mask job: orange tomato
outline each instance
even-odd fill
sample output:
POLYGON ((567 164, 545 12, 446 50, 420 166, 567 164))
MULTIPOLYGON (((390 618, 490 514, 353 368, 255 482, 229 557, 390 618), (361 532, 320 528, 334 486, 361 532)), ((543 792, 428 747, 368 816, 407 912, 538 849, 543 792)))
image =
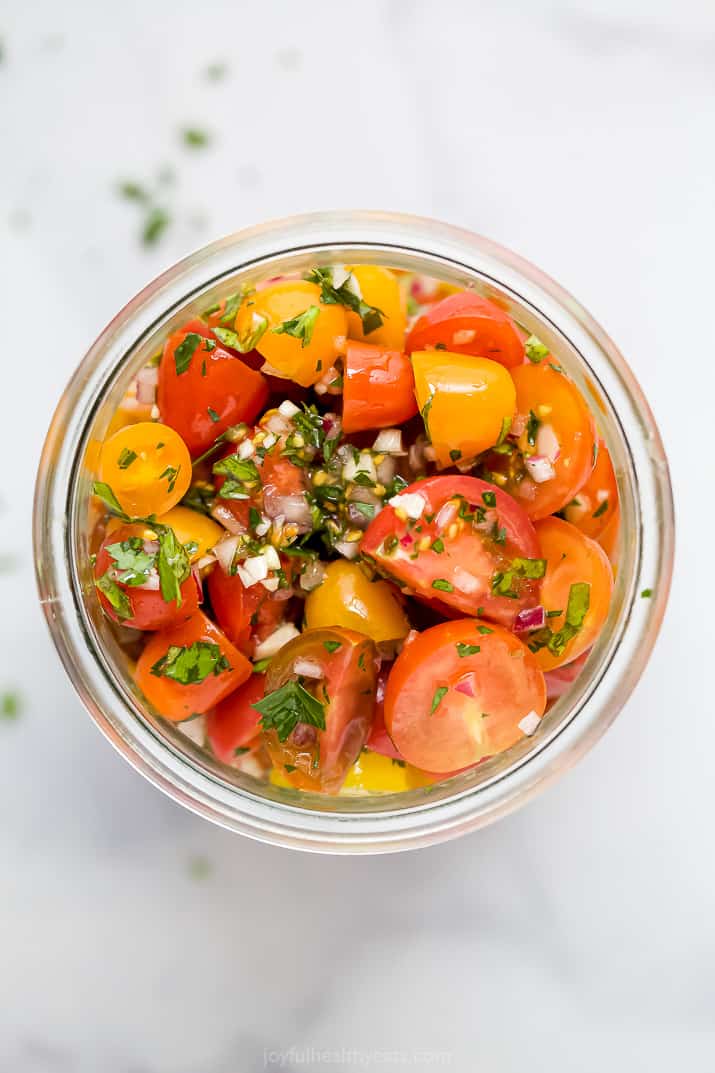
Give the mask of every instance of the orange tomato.
POLYGON ((414 377, 409 358, 400 350, 392 350, 363 343, 348 341, 343 363, 344 373, 343 400, 343 431, 347 434, 364 430, 384 428, 402 424, 416 414, 417 410, 414 388, 414 377))
POLYGON ((355 312, 349 311, 347 315, 348 334, 354 339, 400 351, 404 348, 406 320, 404 304, 397 278, 390 269, 375 265, 358 265, 348 267, 359 286, 363 301, 380 310, 384 318, 381 326, 367 334, 364 333, 361 319, 355 312))
POLYGON ((357 631, 370 637, 377 643, 405 637, 411 628, 402 608, 397 590, 386 581, 371 581, 357 563, 340 560, 327 565, 322 583, 309 594, 305 602, 305 617, 307 628, 342 627, 357 631))
POLYGON ((98 480, 109 485, 125 513, 133 517, 164 514, 177 504, 187 491, 191 480, 191 461, 188 450, 178 433, 168 426, 157 422, 140 422, 121 429, 104 442, 99 461, 98 480))
MULTIPOLYGON (((558 518, 546 518, 535 525, 543 556, 548 561, 541 588, 541 601, 547 612, 560 612, 547 619, 547 630, 560 639, 561 644, 545 644, 536 651, 535 658, 543 671, 548 671, 574 660, 594 643, 608 616, 613 586, 613 574, 607 555, 600 546, 571 524, 558 518)), ((539 632, 529 637, 527 642, 532 649, 549 635, 539 632)))
POLYGON ((347 318, 345 308, 339 305, 325 305, 320 300, 321 290, 319 286, 307 281, 296 280, 274 283, 247 297, 238 311, 235 323, 239 335, 249 335, 258 318, 264 318, 269 325, 255 345, 275 375, 293 380, 305 387, 312 385, 331 367, 347 334, 347 318))
POLYGON ((435 452, 438 467, 454 466, 455 460, 470 460, 496 443, 513 416, 516 402, 516 391, 510 374, 501 364, 486 358, 438 350, 413 352, 412 357, 417 401, 435 452))
POLYGON ((594 540, 598 540, 607 528, 619 508, 618 491, 615 475, 609 453, 604 442, 601 438, 598 442, 598 451, 595 465, 586 482, 564 509, 564 518, 594 540))
POLYGON ((195 714, 205 713, 249 678, 252 672, 252 664, 229 641, 213 622, 200 611, 196 611, 187 621, 176 627, 151 636, 137 662, 135 673, 135 681, 145 697, 161 716, 171 721, 181 721, 195 714), (184 667, 182 677, 189 678, 188 684, 169 675, 183 670, 175 665, 178 658, 197 666, 194 671, 195 678, 191 680, 191 671, 184 667))

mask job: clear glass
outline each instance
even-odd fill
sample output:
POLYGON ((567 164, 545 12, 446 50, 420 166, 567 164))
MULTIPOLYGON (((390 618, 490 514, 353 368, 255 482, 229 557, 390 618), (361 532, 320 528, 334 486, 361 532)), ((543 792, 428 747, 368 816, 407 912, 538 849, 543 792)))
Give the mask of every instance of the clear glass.
POLYGON ((226 828, 267 842, 308 850, 339 853, 383 852, 432 844, 480 827, 521 805, 584 754, 617 716, 646 664, 664 614, 672 570, 674 531, 672 499, 666 458, 653 416, 631 371, 608 336, 572 296, 527 261, 483 238, 432 220, 389 214, 357 212, 296 217, 239 232, 196 252, 152 282, 114 318, 84 358, 59 403, 43 450, 36 491, 34 527, 36 569, 41 602, 56 646, 76 690, 102 731, 135 768, 176 801, 226 828), (427 788, 373 797, 327 797, 276 787, 218 764, 149 708, 134 688, 125 656, 99 607, 91 577, 87 547, 91 523, 91 459, 132 376, 160 347, 167 332, 227 292, 269 276, 342 261, 378 263, 411 269, 497 298, 513 317, 550 347, 592 403, 615 466, 621 502, 620 559, 609 620, 573 688, 551 708, 536 734, 473 770, 427 788), (651 599, 639 598, 644 588, 654 591, 651 599))

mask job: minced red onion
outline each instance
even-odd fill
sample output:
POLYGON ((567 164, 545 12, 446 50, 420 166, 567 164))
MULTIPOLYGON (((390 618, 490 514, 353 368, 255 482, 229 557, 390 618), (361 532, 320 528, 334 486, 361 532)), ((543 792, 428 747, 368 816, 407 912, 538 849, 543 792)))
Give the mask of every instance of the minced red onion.
POLYGON ((538 455, 545 456, 552 464, 558 459, 560 452, 560 443, 551 424, 543 423, 539 425, 536 435, 536 450, 538 455))
POLYGON ((293 670, 295 674, 304 677, 318 679, 322 678, 324 674, 322 666, 316 661, 305 658, 298 658, 293 665, 293 670))
POLYGON ((539 605, 535 607, 521 610, 517 615, 513 626, 514 632, 524 632, 539 629, 546 625, 546 613, 543 606, 539 605))
POLYGON ((337 552, 350 560, 356 558, 359 552, 359 543, 356 541, 339 541, 334 546, 337 552))
POLYGON ((306 592, 310 592, 321 584, 325 576, 325 565, 317 559, 309 562, 303 571, 300 578, 300 588, 306 592))
POLYGON ((223 570, 225 574, 230 574, 239 541, 239 535, 235 535, 222 540, 212 548, 212 552, 223 570))
POLYGON ((459 566, 456 566, 453 571, 454 587, 460 592, 466 594, 474 593, 483 587, 481 581, 459 566))
POLYGON ((525 466, 533 481, 539 484, 544 483, 555 476, 555 471, 550 459, 542 455, 533 455, 525 459, 525 466))
POLYGON ((472 676, 463 679, 454 687, 455 691, 472 698, 476 696, 474 686, 473 677, 472 676))
POLYGON ((379 453, 383 453, 393 455, 403 455, 406 453, 403 449, 402 440, 402 433, 400 429, 392 428, 382 429, 378 434, 373 445, 373 450, 379 453))
POLYGON ((285 521, 295 524, 306 531, 312 528, 312 516, 305 494, 299 493, 284 495, 277 495, 270 492, 270 485, 264 489, 264 508, 267 515, 274 520, 282 516, 285 521))
POLYGON ((220 503, 216 503, 212 508, 211 512, 211 516, 222 525, 230 533, 236 535, 245 533, 246 529, 244 525, 240 522, 228 507, 220 503))

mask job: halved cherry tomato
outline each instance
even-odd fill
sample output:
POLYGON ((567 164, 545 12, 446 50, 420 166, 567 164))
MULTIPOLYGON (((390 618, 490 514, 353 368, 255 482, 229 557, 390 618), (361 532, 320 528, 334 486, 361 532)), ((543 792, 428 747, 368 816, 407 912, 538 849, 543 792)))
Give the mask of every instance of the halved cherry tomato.
POLYGON ((506 493, 475 477, 439 476, 414 483, 401 493, 395 506, 387 505, 368 527, 361 544, 362 553, 375 562, 380 572, 402 583, 408 591, 422 598, 436 600, 463 613, 481 615, 510 626, 519 611, 538 604, 540 548, 534 528, 522 508, 506 493), (420 516, 411 520, 407 508, 416 508, 421 500, 420 516))
MULTIPOLYGON (((157 518, 157 522, 172 529, 178 541, 185 546, 196 545, 187 549, 192 564, 202 558, 225 534, 225 530, 210 518, 188 507, 178 506, 157 518)), ((110 517, 105 525, 104 536, 110 536, 126 524, 121 518, 110 517)))
POLYGON ((168 628, 187 619, 197 610, 201 594, 200 586, 193 574, 189 575, 180 587, 181 604, 165 601, 159 587, 159 577, 156 565, 151 565, 146 577, 121 567, 128 551, 131 558, 137 552, 154 558, 158 550, 156 535, 147 525, 119 525, 106 535, 99 549, 94 568, 94 579, 102 585, 103 579, 111 581, 126 599, 131 614, 127 617, 120 613, 102 589, 97 587, 98 598, 105 612, 114 621, 137 630, 156 630, 168 628), (153 587, 147 588, 119 580, 123 576, 153 587))
POLYGON ((410 631, 410 625, 402 609, 398 594, 388 582, 377 580, 371 581, 357 563, 338 560, 328 564, 322 583, 308 595, 305 604, 305 622, 309 628, 336 626, 355 630, 368 636, 378 643, 402 638, 410 631))
MULTIPOLYGON (((284 497, 303 497, 307 491, 306 472, 302 467, 297 466, 282 454, 282 445, 280 441, 267 450, 262 458, 257 453, 251 460, 258 470, 261 484, 253 491, 251 499, 222 499, 220 492, 225 480, 224 475, 215 475, 215 485, 218 493, 217 504, 230 512, 246 531, 249 527, 249 519, 251 508, 257 509, 271 518, 285 515, 284 497)), ((227 457, 236 452, 236 447, 232 446, 222 453, 222 457, 227 457)))
POLYGON ((320 302, 321 289, 315 284, 300 279, 272 284, 246 298, 238 312, 235 323, 238 334, 249 334, 255 319, 267 321, 268 327, 256 343, 256 349, 265 359, 274 374, 296 381, 304 387, 312 385, 330 368, 347 334, 347 321, 345 308, 339 305, 327 305, 320 302))
POLYGON ((378 674, 376 686, 375 704, 371 728, 366 743, 367 748, 388 758, 404 761, 404 759, 392 741, 385 726, 384 717, 384 700, 388 676, 392 665, 383 664, 378 674))
POLYGON ((249 678, 252 672, 252 666, 242 653, 236 649, 214 623, 199 610, 189 619, 177 627, 151 635, 136 665, 135 680, 145 697, 161 716, 172 721, 182 721, 195 713, 204 714, 249 678), (168 671, 183 654, 187 658, 200 654, 212 656, 213 669, 202 666, 198 679, 187 684, 161 673, 163 661, 168 661, 163 668, 168 671))
POLYGON ((340 793, 347 795, 369 793, 399 793, 430 785, 435 781, 434 777, 417 769, 403 760, 396 760, 376 752, 363 750, 349 770, 340 793))
POLYGON ((585 483, 563 510, 564 518, 594 540, 598 540, 617 511, 619 504, 618 490, 614 471, 610 456, 604 441, 600 439, 594 468, 585 483))
POLYGON ((230 764, 235 760, 237 750, 244 750, 251 747, 260 735, 259 713, 252 705, 265 695, 265 675, 253 674, 246 681, 208 713, 206 720, 207 737, 215 756, 223 763, 230 764))
POLYGON ((484 758, 507 749, 532 731, 531 723, 543 715, 546 704, 546 689, 543 675, 535 658, 513 634, 500 627, 463 619, 432 627, 416 637, 396 659, 388 679, 385 700, 385 725, 396 746, 409 763, 424 770, 451 771, 472 765, 484 758), (525 727, 518 724, 527 719, 525 727))
POLYGON ((267 673, 266 696, 291 681, 298 680, 323 706, 324 730, 305 723, 298 723, 285 740, 280 742, 276 729, 264 730, 263 737, 274 764, 287 770, 291 783, 300 788, 332 793, 338 793, 348 771, 359 755, 369 733, 374 703, 376 671, 376 650, 371 639, 352 631, 340 629, 315 629, 306 631, 283 647, 272 660, 267 673), (318 665, 322 672, 321 679, 300 676, 300 665, 306 661, 318 665))
POLYGON ((220 434, 232 425, 253 420, 265 404, 268 394, 265 378, 235 355, 198 332, 177 331, 167 339, 159 368, 157 400, 162 420, 180 433, 193 456, 205 451, 220 434))
POLYGON ((359 286, 363 302, 380 310, 383 316, 383 324, 366 334, 363 330, 362 321, 358 314, 351 311, 347 315, 348 334, 354 339, 363 340, 374 345, 401 351, 404 345, 406 319, 404 303, 397 278, 390 269, 376 265, 357 265, 348 267, 359 286))
POLYGON ((149 421, 133 424, 121 429, 104 442, 99 461, 98 479, 109 486, 126 514, 138 517, 163 514, 177 504, 186 492, 191 481, 191 461, 186 445, 174 429, 164 424, 149 421))
POLYGON ((595 423, 590 410, 576 385, 550 361, 543 361, 539 364, 527 364, 511 371, 516 390, 516 416, 514 426, 520 432, 516 448, 511 454, 489 453, 484 465, 522 505, 533 520, 543 518, 563 508, 586 482, 593 468, 596 439, 595 423))
POLYGON ((536 658, 543 671, 547 671, 571 662, 593 644, 607 619, 613 587, 613 574, 607 555, 600 546, 569 523, 557 518, 547 518, 536 524, 536 531, 547 566, 541 589, 541 601, 547 612, 560 612, 547 619, 547 629, 530 635, 527 642, 532 649, 543 642, 536 652, 536 658))
POLYGON ((468 461, 496 443, 509 427, 515 410, 516 394, 512 378, 503 366, 492 359, 431 350, 412 353, 416 398, 440 468, 452 466, 457 461, 468 461))
POLYGON ((519 331, 511 318, 493 302, 469 291, 461 291, 433 304, 417 321, 407 337, 406 350, 410 353, 440 346, 454 353, 469 354, 490 359, 508 368, 516 367, 524 361, 525 351, 519 331))
POLYGON ((245 653, 251 655, 256 642, 263 640, 273 632, 283 620, 287 609, 286 600, 278 600, 259 583, 246 588, 238 576, 226 574, 218 563, 207 577, 207 588, 213 610, 218 623, 232 642, 245 653))
POLYGON ((344 361, 343 412, 343 431, 348 434, 363 430, 384 428, 403 423, 417 413, 417 404, 414 391, 414 377, 410 361, 401 350, 392 350, 359 342, 347 341, 344 361))
POLYGON ((588 650, 573 661, 552 670, 544 672, 547 690, 547 696, 549 703, 567 693, 579 675, 588 658, 588 650))

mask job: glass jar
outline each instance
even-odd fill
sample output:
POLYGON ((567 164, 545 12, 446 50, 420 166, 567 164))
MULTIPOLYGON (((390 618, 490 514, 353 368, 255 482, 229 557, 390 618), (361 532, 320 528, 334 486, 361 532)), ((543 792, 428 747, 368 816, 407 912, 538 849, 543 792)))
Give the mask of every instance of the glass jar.
POLYGON ((361 212, 316 214, 269 223, 222 239, 189 256, 150 284, 114 318, 79 365, 57 408, 44 447, 36 489, 34 527, 36 567, 41 602, 58 652, 80 697, 104 734, 134 767, 175 800, 224 827, 270 843, 316 851, 340 853, 381 852, 429 845, 475 829, 515 809, 575 762, 594 744, 620 711, 647 662, 665 610, 673 561, 674 523, 668 467, 656 424, 635 378, 609 337, 571 295, 527 261, 481 237, 432 220, 390 214, 361 212), (113 413, 137 370, 160 348, 167 333, 226 293, 260 279, 321 264, 369 262, 412 269, 496 299, 523 327, 546 343, 589 399, 614 462, 621 503, 620 545, 617 574, 609 620, 572 689, 547 712, 536 734, 476 768, 430 787, 370 797, 328 797, 272 786, 220 765, 150 709, 135 689, 126 656, 98 606, 87 548, 92 521, 93 463, 113 413))

